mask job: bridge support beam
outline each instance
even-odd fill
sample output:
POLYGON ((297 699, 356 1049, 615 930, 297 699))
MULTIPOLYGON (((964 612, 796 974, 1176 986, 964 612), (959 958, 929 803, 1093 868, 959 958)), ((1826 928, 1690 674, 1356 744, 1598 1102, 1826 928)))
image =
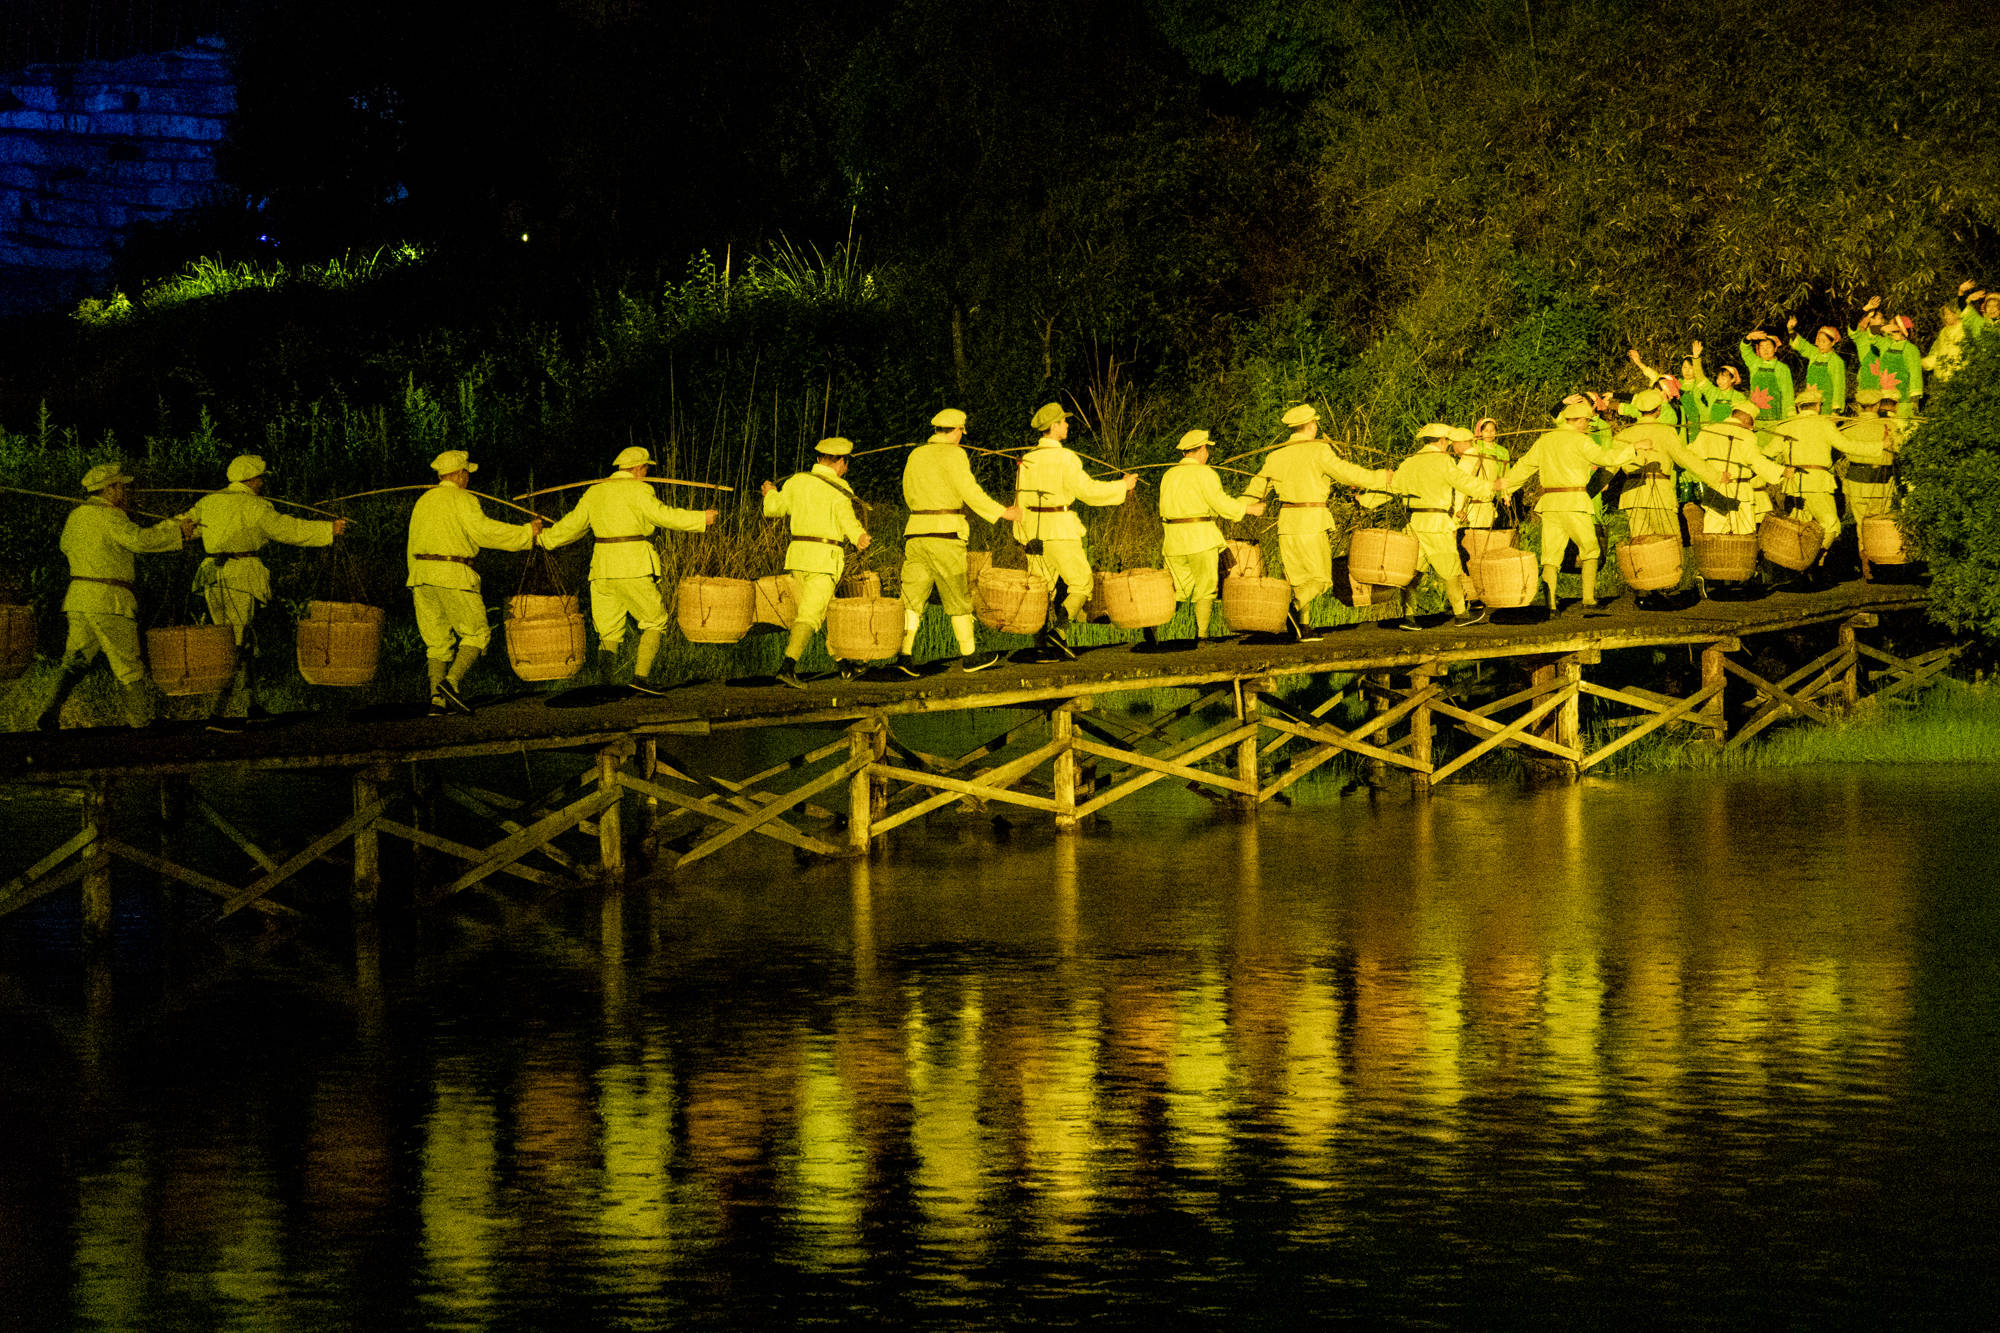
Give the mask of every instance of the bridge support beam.
POLYGON ((84 787, 82 805, 82 832, 88 838, 80 886, 82 940, 87 949, 104 948, 110 941, 112 918, 112 888, 110 840, 110 783, 103 779, 94 779, 84 787))

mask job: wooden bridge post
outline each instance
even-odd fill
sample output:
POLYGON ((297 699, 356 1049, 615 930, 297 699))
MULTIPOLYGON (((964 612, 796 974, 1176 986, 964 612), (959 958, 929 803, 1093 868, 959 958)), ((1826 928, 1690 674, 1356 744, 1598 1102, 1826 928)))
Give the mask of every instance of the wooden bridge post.
MULTIPOLYGON (((641 823, 640 840, 642 854, 649 862, 657 858, 659 841, 660 802, 658 797, 649 793, 641 797, 640 814, 641 823)), ((641 778, 648 782, 656 782, 659 764, 657 738, 648 736, 639 743, 638 760, 641 778)))
MULTIPOLYGON (((1554 739, 1559 744, 1581 753, 1582 739, 1580 720, 1581 708, 1580 687, 1583 675, 1583 654, 1572 654, 1562 659, 1558 666, 1558 674, 1563 686, 1573 691, 1567 699, 1557 707, 1555 714, 1556 726, 1554 739)), ((1581 771, 1574 760, 1565 763, 1571 779, 1577 777, 1581 771)))
POLYGON ((1839 690, 1843 709, 1852 711, 1859 702, 1861 665, 1856 630, 1863 628, 1875 628, 1879 623, 1879 617, 1873 612, 1862 612, 1850 616, 1841 623, 1838 630, 1838 644, 1845 652, 1847 665, 1840 678, 1839 690))
MULTIPOLYGON (((1235 794, 1234 804, 1239 813, 1255 818, 1261 806, 1257 793, 1260 786, 1259 755, 1259 735, 1254 734, 1236 743, 1235 777, 1250 790, 1235 794)), ((1247 725, 1256 725, 1259 717, 1260 693, 1275 684, 1269 677, 1235 681, 1238 722, 1247 725)))
POLYGON ((107 780, 95 777, 84 789, 82 807, 83 828, 92 839, 81 851, 87 865, 81 880, 81 928, 83 942, 87 948, 98 948, 108 944, 111 934, 112 912, 111 860, 108 844, 111 834, 109 819, 111 791, 107 780))
MULTIPOLYGON (((1409 720, 1411 743, 1411 755, 1422 767, 1412 770, 1411 778, 1413 793, 1427 795, 1431 788, 1430 774, 1434 765, 1434 722, 1432 712, 1428 705, 1420 705, 1412 713, 1409 720)), ((1409 672, 1409 690, 1412 695, 1419 694, 1429 686, 1436 671, 1435 664, 1426 662, 1411 668, 1409 672)))
MULTIPOLYGON (((606 885, 622 885, 625 875, 625 868, 621 801, 614 800, 597 815, 599 847, 599 876, 606 885)), ((633 751, 631 740, 621 740, 599 750, 596 757, 596 780, 600 793, 617 793, 620 789, 619 777, 623 762, 633 751)))
POLYGON ((1050 710, 1051 743, 1063 746, 1054 756, 1052 763, 1052 779, 1056 806, 1055 825, 1058 832, 1075 832, 1079 826, 1075 811, 1077 803, 1077 757, 1074 748, 1075 720, 1074 709, 1078 701, 1072 699, 1050 710))
MULTIPOLYGON (((351 908, 358 915, 372 915, 378 906, 381 883, 380 856, 380 835, 372 821, 356 830, 353 841, 351 908)), ((381 788, 394 778, 389 765, 375 765, 356 770, 352 779, 353 809, 357 814, 380 800, 381 788)))
POLYGON ((1708 689, 1713 685, 1715 692, 1711 700, 1700 709, 1693 720, 1710 731, 1712 741, 1719 742, 1725 739, 1727 734, 1727 718, 1725 704, 1727 672, 1724 663, 1727 652, 1740 650, 1740 640, 1732 638, 1715 641, 1703 649, 1701 659, 1701 688, 1708 689))
POLYGON ((865 857, 870 850, 875 819, 875 780, 869 767, 886 755, 886 734, 877 735, 886 728, 879 717, 858 723, 848 729, 849 764, 853 766, 848 779, 848 854, 853 857, 865 857))

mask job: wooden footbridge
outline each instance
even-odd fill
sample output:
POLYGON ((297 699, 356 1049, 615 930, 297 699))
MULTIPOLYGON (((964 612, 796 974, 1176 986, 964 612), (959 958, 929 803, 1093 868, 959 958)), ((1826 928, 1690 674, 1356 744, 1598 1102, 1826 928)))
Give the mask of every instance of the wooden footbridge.
MULTIPOLYGON (((531 695, 489 703, 471 717, 307 713, 234 735, 181 726, 0 735, 0 784, 61 789, 81 813, 74 830, 0 887, 0 915, 79 883, 86 941, 108 935, 115 861, 211 895, 218 920, 248 909, 275 917, 297 912, 280 892, 316 862, 342 862, 354 910, 372 912, 382 883, 382 838, 401 840, 454 868, 419 897, 437 904, 500 874, 552 888, 587 877, 616 882, 625 874, 629 817, 648 856, 670 846, 682 867, 752 834, 823 856, 860 855, 892 831, 950 804, 1013 806, 1047 815, 1063 831, 1152 784, 1172 778, 1250 814, 1326 763, 1349 754, 1428 789, 1503 746, 1576 775, 1665 726, 1689 727, 1716 744, 1739 745, 1785 717, 1826 722, 1867 695, 1893 696, 1937 675, 1957 650, 1945 647, 1906 659, 1863 640, 1884 615, 1919 616, 1928 598, 1922 587, 1854 584, 1653 613, 1623 600, 1592 616, 1573 606, 1559 617, 1412 633, 1363 623, 1304 645, 1231 642, 1174 652, 1122 644, 1084 651, 1077 660, 885 680, 824 678, 802 693, 765 681, 689 685, 659 697, 604 699, 605 690, 531 695), (221 790, 286 771, 337 776, 345 789, 303 846, 265 848, 227 811, 221 790), (219 836, 231 865, 189 865, 179 836, 127 837, 114 827, 115 795, 135 784, 158 784, 166 826, 199 820, 219 836), (541 752, 573 754, 580 762, 538 800, 505 795, 464 781, 453 761, 541 752), (711 770, 712 736, 773 727, 831 739, 761 771, 732 777, 711 770), (1587 675, 1623 652, 1682 649, 1700 664, 1685 694, 1593 682, 1587 675), (962 755, 927 754, 897 737, 896 722, 916 714, 991 711, 995 734, 962 755), (1745 640, 1777 635, 1825 649, 1774 680, 1744 662, 1745 640), (1185 705, 1142 718, 1097 707, 1109 695, 1156 688, 1193 691, 1185 705), (1282 698, 1281 682, 1334 673, 1346 684, 1309 709, 1282 698), (1587 749, 1580 718, 1585 695, 1618 707, 1609 740, 1587 749), (1471 745, 1443 758, 1442 729, 1462 731, 1471 745), (482 844, 462 841, 468 820, 490 830, 482 844), (1469 662, 1502 669, 1453 672, 1469 662)), ((11 818, 6 850, 32 854, 38 832, 11 818)))

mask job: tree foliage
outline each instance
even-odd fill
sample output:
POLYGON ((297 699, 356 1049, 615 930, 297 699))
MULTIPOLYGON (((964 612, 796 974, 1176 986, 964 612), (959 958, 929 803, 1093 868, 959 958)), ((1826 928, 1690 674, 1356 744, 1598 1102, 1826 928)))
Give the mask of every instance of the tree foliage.
POLYGON ((1909 488, 1902 516, 1912 542, 1930 563, 1933 618, 1952 628, 2000 639, 2000 331, 1990 330, 1966 339, 1964 363, 1942 388, 1926 399, 1924 421, 1902 452, 1901 469, 1909 488))

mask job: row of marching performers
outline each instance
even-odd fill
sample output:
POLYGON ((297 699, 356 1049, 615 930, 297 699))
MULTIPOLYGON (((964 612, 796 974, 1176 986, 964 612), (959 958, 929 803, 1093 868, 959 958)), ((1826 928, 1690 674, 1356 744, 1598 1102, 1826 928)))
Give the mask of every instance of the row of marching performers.
MULTIPOLYGON (((1863 391, 1858 399, 1875 414, 1840 424, 1820 415, 1810 386, 1760 441, 1747 402, 1685 441, 1661 389, 1646 389, 1621 408, 1636 419, 1615 434, 1600 414, 1614 410, 1608 400, 1571 399, 1517 462, 1498 445, 1497 425, 1427 427, 1397 468, 1368 469, 1343 458, 1320 436, 1316 409, 1300 404, 1282 416, 1289 433, 1239 495, 1230 496, 1208 460, 1212 439, 1204 428, 1185 432, 1160 488, 1164 560, 1179 600, 1192 605, 1198 639, 1210 636, 1225 522, 1273 512, 1293 609, 1286 629, 1294 640, 1312 640, 1310 604, 1334 585, 1329 497, 1335 484, 1355 489, 1366 506, 1402 496, 1423 567, 1438 575, 1459 625, 1475 622, 1459 552, 1460 531, 1494 526, 1500 500, 1538 479, 1542 569, 1553 609, 1556 572, 1573 546, 1583 574, 1583 603, 1593 604, 1599 560, 1597 471, 1629 477, 1618 502, 1635 537, 1679 535, 1677 469, 1700 481, 1703 531, 1749 534, 1776 505, 1800 510, 1823 530, 1827 547, 1842 530, 1837 485, 1852 521, 1889 508, 1896 449, 1908 427, 1893 391, 1863 391)), ((432 460, 436 482, 412 508, 406 550, 407 580, 428 663, 428 695, 433 713, 471 712, 462 685, 492 637, 474 560, 480 549, 525 550, 592 537, 591 604, 600 652, 614 660, 630 628, 639 634, 632 688, 646 692, 668 622, 655 534, 705 529, 718 512, 668 506, 646 480, 654 459, 635 447, 560 520, 511 523, 490 517, 470 482, 478 464, 456 449, 432 460)), ((262 458, 247 454, 230 462, 227 485, 176 518, 143 528, 128 513, 134 480, 118 463, 92 467, 60 541, 72 576, 63 602, 69 628, 55 688, 38 724, 55 730, 68 695, 101 658, 124 687, 130 721, 143 726, 153 716, 137 630, 134 557, 202 540, 206 553, 196 583, 214 621, 236 627, 239 644, 273 588, 259 552, 268 542, 323 547, 340 535, 346 520, 310 521, 281 514, 262 493, 268 471, 262 458)), ((996 666, 1001 655, 976 650, 967 554, 968 516, 1012 524, 1030 568, 1056 594, 1035 646, 1050 656, 1070 656, 1066 628, 1092 597, 1094 574, 1076 504, 1120 505, 1138 483, 1134 474, 1094 479, 1066 444, 1070 416, 1053 402, 1033 414, 1039 440, 1019 459, 1012 505, 993 500, 974 479, 964 445, 966 414, 948 407, 933 417, 931 438, 911 448, 904 466, 904 634, 897 666, 913 675, 917 628, 934 593, 949 620, 962 671, 996 666)), ((823 622, 849 546, 864 551, 871 542, 846 476, 853 444, 837 436, 819 442, 812 468, 763 486, 762 513, 790 524, 785 563, 801 592, 778 680, 803 687, 797 664, 823 622)), ((255 706, 242 673, 217 706, 218 719, 246 716, 255 706)))

